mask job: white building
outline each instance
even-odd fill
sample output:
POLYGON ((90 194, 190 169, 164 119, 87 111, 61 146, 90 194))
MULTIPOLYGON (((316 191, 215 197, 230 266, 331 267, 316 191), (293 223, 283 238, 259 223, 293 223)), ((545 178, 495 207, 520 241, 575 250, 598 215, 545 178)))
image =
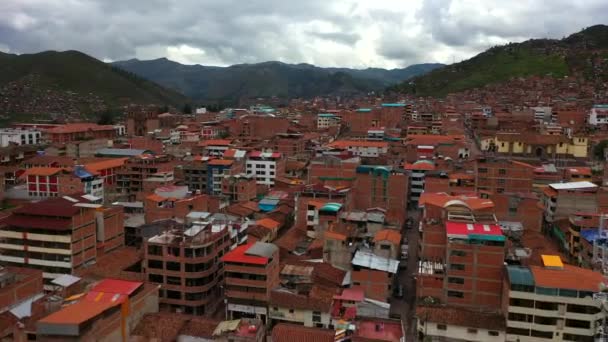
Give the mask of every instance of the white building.
POLYGON ((41 139, 41 132, 37 130, 27 130, 7 128, 2 128, 4 129, 0 129, 0 147, 6 147, 12 143, 18 145, 35 145, 40 143, 41 139))
POLYGON ((284 162, 281 153, 273 153, 254 151, 249 154, 246 165, 246 171, 248 175, 253 175, 256 179, 257 184, 266 185, 274 185, 276 177, 284 171, 284 162))
POLYGON ((591 109, 588 115, 588 123, 593 126, 602 125, 608 124, 608 104, 601 104, 599 105, 594 105, 591 109))
POLYGON ((115 125, 113 126, 116 132, 116 135, 120 137, 126 135, 126 126, 124 125, 115 125))
POLYGON ((323 129, 328 128, 334 126, 339 126, 341 121, 340 117, 330 113, 320 113, 317 117, 317 128, 319 129, 323 129))
POLYGON ((386 142, 377 141, 351 140, 339 140, 334 142, 327 145, 330 149, 345 150, 351 152, 354 156, 367 157, 377 157, 387 153, 388 152, 389 144, 386 142))
POLYGON ((551 121, 552 115, 552 107, 531 107, 531 109, 534 113, 534 118, 536 121, 543 122, 547 122, 551 121))

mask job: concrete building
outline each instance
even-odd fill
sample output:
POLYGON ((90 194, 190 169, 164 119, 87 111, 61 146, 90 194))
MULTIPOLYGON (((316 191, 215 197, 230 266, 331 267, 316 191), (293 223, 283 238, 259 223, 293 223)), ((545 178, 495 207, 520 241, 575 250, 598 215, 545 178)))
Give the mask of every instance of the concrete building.
POLYGON ((218 262, 223 255, 229 251, 231 245, 229 227, 225 224, 197 221, 188 228, 176 227, 146 240, 144 244, 144 266, 145 280, 160 285, 160 307, 174 312, 198 315, 212 315, 216 310, 222 298, 221 286, 224 280, 224 268, 222 263, 218 262))
POLYGON ((597 104, 592 107, 588 115, 587 122, 589 125, 596 126, 604 125, 608 124, 608 105, 604 104, 597 104))
POLYGON ((210 212, 218 212, 220 204, 218 199, 213 199, 209 196, 205 194, 190 194, 186 186, 168 186, 156 189, 154 193, 145 197, 144 202, 144 212, 145 222, 149 223, 160 220, 167 219, 175 219, 184 222, 188 214, 193 211, 210 212))
POLYGON ((317 129, 325 129, 330 127, 339 126, 341 122, 341 117, 331 113, 321 113, 317 115, 317 129))
POLYGON ((520 266, 506 266, 503 290, 503 309, 507 316, 506 341, 595 341, 598 333, 598 328, 606 317, 606 313, 600 307, 601 303, 593 299, 593 294, 599 291, 600 284, 605 282, 605 278, 598 272, 563 264, 559 256, 542 255, 543 265, 526 267, 520 266))
POLYGON ((41 131, 34 129, 22 129, 2 128, 0 131, 0 147, 6 147, 10 144, 21 145, 36 145, 41 143, 41 131))
POLYGON ((567 218, 572 214, 579 212, 596 212, 598 208, 598 195, 602 190, 596 184, 586 181, 579 182, 557 183, 550 184, 543 192, 542 201, 542 205, 544 208, 544 221, 551 223, 560 219, 567 218))
POLYGON ((331 312, 334 293, 330 289, 324 290, 319 287, 313 287, 311 291, 307 294, 299 294, 284 288, 279 288, 272 290, 269 303, 269 318, 273 324, 280 322, 301 324, 306 327, 327 328, 332 324, 331 312))
POLYGON ((239 246, 222 257, 225 271, 225 295, 227 303, 227 319, 233 319, 241 317, 257 317, 266 323, 268 316, 268 306, 272 289, 279 285, 279 249, 273 244, 257 242, 239 246))
POLYGON ((425 176, 427 173, 435 170, 435 165, 432 160, 423 159, 412 163, 407 163, 404 167, 405 170, 409 171, 409 198, 412 203, 417 203, 421 195, 425 189, 425 176))
POLYGON ((0 234, 4 241, 0 245, 1 251, 0 260, 6 264, 12 266, 33 268, 42 270, 46 289, 52 280, 63 274, 71 274, 76 270, 94 262, 97 258, 96 241, 96 228, 95 208, 101 207, 79 196, 70 197, 64 196, 25 205, 15 211, 0 223, 2 227, 0 234))
POLYGON ((246 164, 246 173, 253 176, 257 179, 257 184, 270 186, 274 185, 277 176, 282 176, 285 171, 285 161, 281 153, 269 153, 254 151, 249 154, 246 164))

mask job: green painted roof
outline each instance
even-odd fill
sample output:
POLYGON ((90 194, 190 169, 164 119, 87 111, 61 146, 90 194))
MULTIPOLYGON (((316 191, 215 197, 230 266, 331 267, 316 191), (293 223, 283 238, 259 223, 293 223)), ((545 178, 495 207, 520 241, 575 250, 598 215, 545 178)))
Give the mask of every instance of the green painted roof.
POLYGON ((534 278, 532 273, 529 268, 525 267, 517 266, 506 266, 510 283, 513 284, 520 285, 535 286, 534 278))
POLYGON ((319 210, 324 211, 336 212, 340 210, 342 206, 342 204, 333 202, 328 202, 330 203, 327 203, 319 210))
POLYGON ((505 241, 505 237, 502 235, 495 235, 477 234, 468 234, 469 240, 494 241, 505 241))

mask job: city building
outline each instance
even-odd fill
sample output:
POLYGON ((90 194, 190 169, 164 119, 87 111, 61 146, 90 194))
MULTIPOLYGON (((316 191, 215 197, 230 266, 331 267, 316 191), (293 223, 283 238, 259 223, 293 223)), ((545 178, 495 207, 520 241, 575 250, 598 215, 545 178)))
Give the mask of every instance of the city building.
POLYGON ((593 294, 599 292, 600 284, 604 284, 606 280, 601 273, 590 270, 563 264, 559 256, 551 255, 542 255, 543 266, 506 266, 505 278, 503 288, 503 304, 504 310, 507 315, 506 341, 596 341, 598 329, 606 318, 606 312, 602 310, 601 303, 593 298, 593 294))
POLYGON ((542 205, 544 208, 544 221, 551 223, 560 219, 567 218, 572 214, 579 212, 596 212, 599 207, 598 196, 602 190, 596 184, 586 181, 578 182, 556 183, 551 184, 543 190, 542 205))
POLYGON ((420 225, 419 264, 417 279, 417 294, 419 298, 432 297, 437 303, 492 311, 499 310, 501 303, 502 270, 506 249, 506 240, 494 214, 494 203, 490 200, 476 197, 454 196, 437 193, 424 193, 420 200, 420 206, 424 209, 420 225))
POLYGON ((336 150, 349 151, 353 156, 368 157, 377 157, 387 154, 389 145, 387 142, 374 141, 354 140, 337 140, 327 145, 327 148, 336 150))
POLYGON ((92 123, 73 123, 71 124, 66 124, 43 130, 43 140, 52 143, 66 143, 75 141, 97 139, 103 139, 110 140, 116 138, 116 131, 112 125, 99 125, 92 123))
POLYGON ((149 313, 158 312, 158 288, 144 283, 114 279, 104 279, 92 287, 90 291, 75 302, 65 306, 37 321, 35 339, 37 341, 86 341, 90 340, 109 341, 123 341, 130 340, 131 333, 145 314, 149 313))
POLYGON ((61 168, 45 167, 35 167, 26 170, 22 177, 25 178, 29 198, 36 199, 55 197, 77 193, 84 193, 100 199, 104 199, 104 179, 100 177, 95 173, 88 171, 84 166, 76 166, 73 170, 61 168))
POLYGON ((506 332, 505 331, 506 320, 502 313, 491 313, 468 309, 460 307, 452 307, 427 305, 428 306, 418 306, 416 309, 417 329, 418 339, 422 341, 429 339, 433 341, 473 341, 477 342, 494 341, 505 341, 506 332))
POLYGON ((590 125, 595 126, 604 125, 608 124, 608 105, 604 104, 597 104, 592 107, 588 115, 587 122, 590 125))
POLYGON ((256 242, 242 245, 229 252, 221 259, 224 263, 225 279, 225 292, 228 320, 242 317, 258 318, 265 322, 268 318, 268 306, 272 289, 279 285, 279 249, 273 244, 256 242))
POLYGON ((264 152, 254 151, 249 153, 246 164, 246 173, 256 178, 257 184, 270 186, 274 184, 277 176, 282 176, 285 171, 285 161, 281 153, 275 152, 264 152))
POLYGON ((475 162, 475 186, 477 192, 500 193, 526 193, 531 192, 533 188, 532 183, 534 167, 533 166, 522 162, 505 159, 489 158, 478 158, 475 162))
POLYGON ((160 307, 168 309, 173 312, 198 315, 213 315, 221 302, 224 277, 224 267, 220 260, 224 254, 228 252, 231 244, 228 224, 196 221, 187 228, 183 226, 176 226, 144 241, 144 265, 145 279, 151 283, 160 284, 160 307))
POLYGON ((80 196, 66 196, 47 199, 36 203, 29 203, 13 211, 11 215, 1 221, 0 237, 4 240, 1 247, 0 261, 10 266, 25 267, 38 269, 43 271, 45 289, 48 289, 52 280, 63 274, 71 274, 78 269, 94 263, 97 257, 96 242, 96 208, 101 207, 80 196))
POLYGON ((41 131, 36 129, 22 129, 2 128, 0 131, 0 147, 6 147, 12 144, 20 146, 21 145, 38 145, 41 141, 41 131))
POLYGON ((341 117, 331 113, 321 113, 317 115, 317 129, 326 129, 330 127, 339 126, 341 122, 341 117))

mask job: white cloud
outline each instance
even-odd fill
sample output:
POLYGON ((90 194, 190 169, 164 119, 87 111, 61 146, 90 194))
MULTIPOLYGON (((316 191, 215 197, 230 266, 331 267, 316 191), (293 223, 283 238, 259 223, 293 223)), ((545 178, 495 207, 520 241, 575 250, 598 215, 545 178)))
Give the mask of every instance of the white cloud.
POLYGON ((178 0, 1 0, 0 5, 0 38, 5 50, 22 53, 28 53, 51 49, 56 50, 76 49, 105 60, 168 58, 186 64, 224 65, 278 60, 290 63, 304 62, 324 66, 369 67, 398 67, 421 62, 440 62, 449 63, 470 57, 493 45, 539 37, 559 38, 605 20, 603 14, 608 12, 608 3, 604 0, 552 0, 549 4, 545 1, 459 0, 317 0, 295 1, 273 0, 178 0))

